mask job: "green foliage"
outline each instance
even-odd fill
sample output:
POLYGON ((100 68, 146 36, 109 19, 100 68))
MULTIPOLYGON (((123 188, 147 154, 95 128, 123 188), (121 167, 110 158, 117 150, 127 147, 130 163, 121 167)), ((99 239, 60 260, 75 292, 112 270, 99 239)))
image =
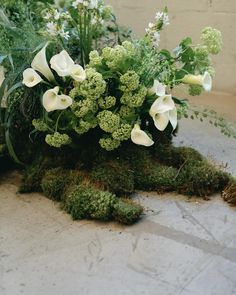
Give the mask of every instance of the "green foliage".
POLYGON ((143 207, 131 199, 120 199, 115 203, 114 207, 113 216, 115 220, 123 224, 130 225, 138 221, 143 212, 143 207))
POLYGON ((70 175, 69 171, 64 170, 61 168, 56 168, 46 171, 46 172, 42 179, 41 184, 42 190, 45 195, 46 196, 56 201, 62 201, 63 192, 67 183, 68 183, 70 175))
POLYGON ((113 160, 107 161, 103 163, 96 164, 91 172, 91 178, 95 183, 99 183, 107 189, 112 192, 119 194, 123 194, 132 193, 134 190, 134 175, 129 163, 125 162, 121 160, 117 160, 113 160))
POLYGON ((73 187, 65 198, 64 209, 71 215, 73 219, 93 219, 105 221, 112 219, 112 215, 115 202, 116 204, 116 197, 111 193, 107 191, 102 191, 94 188, 94 187, 87 185, 81 185, 73 187))
POLYGON ((204 196, 208 196, 223 190, 225 186, 229 183, 230 179, 229 174, 228 174, 217 169, 217 168, 206 161, 200 162, 187 162, 181 169, 177 179, 178 185, 177 190, 181 193, 188 195, 204 196))
POLYGON ((230 204, 235 205, 236 205, 236 181, 235 179, 231 179, 231 180, 225 189, 223 190, 222 195, 223 199, 230 204))

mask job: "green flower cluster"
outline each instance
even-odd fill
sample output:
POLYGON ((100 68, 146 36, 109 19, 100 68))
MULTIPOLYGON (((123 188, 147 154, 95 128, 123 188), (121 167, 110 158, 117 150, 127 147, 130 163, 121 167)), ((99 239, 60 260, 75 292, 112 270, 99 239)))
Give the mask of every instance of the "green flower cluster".
POLYGON ((203 43, 207 48, 209 53, 213 54, 217 54, 221 51, 222 47, 222 35, 220 31, 211 27, 207 27, 202 30, 201 39, 201 40, 203 43))
POLYGON ((128 71, 128 72, 121 76, 120 79, 121 85, 120 87, 121 91, 125 92, 134 91, 138 89, 140 81, 139 80, 139 75, 134 71, 128 71))
POLYGON ((104 131, 110 133, 112 133, 118 129, 120 124, 120 116, 113 113, 113 112, 107 110, 103 110, 105 111, 100 112, 97 116, 99 127, 104 131))
POLYGON ((144 102, 145 98, 147 94, 147 89, 145 86, 141 86, 136 90, 138 91, 132 92, 125 92, 121 98, 121 103, 126 105, 132 108, 137 108, 142 106, 144 102))
POLYGON ((75 88, 71 91, 72 97, 82 96, 83 97, 88 98, 92 100, 96 100, 102 95, 103 95, 106 89, 106 83, 102 75, 94 69, 92 68, 88 68, 84 71, 86 71, 86 80, 80 83, 76 84, 75 88))
POLYGON ((131 136, 132 126, 128 124, 121 124, 119 128, 114 132, 113 131, 112 136, 115 140, 120 141, 125 141, 129 139, 130 139, 131 136))
POLYGON ((64 145, 70 144, 71 142, 71 141, 70 137, 66 134, 62 134, 58 132, 53 133, 55 134, 48 134, 45 139, 46 143, 51 146, 54 147, 59 148, 64 145))
POLYGON ((89 66, 92 67, 97 67, 102 65, 102 60, 103 60, 101 56, 99 54, 97 50, 93 50, 95 51, 91 51, 89 55, 90 61, 89 66))
POLYGON ((40 119, 33 119, 32 124, 35 128, 37 130, 41 132, 46 132, 48 129, 48 127, 46 123, 42 121, 44 120, 40 119))
POLYGON ((123 45, 118 45, 113 48, 109 47, 105 47, 102 51, 102 58, 104 62, 109 68, 113 70, 122 69, 128 60, 135 57, 135 48, 130 41, 126 41, 121 44, 123 45))
POLYGON ((116 98, 113 96, 108 96, 104 98, 100 98, 98 101, 98 104, 101 109, 109 109, 113 107, 114 105, 115 107, 116 102, 116 98))
POLYGON ((189 94, 192 96, 199 96, 203 91, 203 87, 200 85, 190 85, 189 88, 189 94))
POLYGON ((76 117, 82 118, 88 114, 89 113, 96 113, 98 109, 98 106, 96 101, 92 100, 87 98, 87 99, 82 100, 78 101, 74 101, 71 107, 72 112, 74 113, 76 117))
POLYGON ((97 121, 95 117, 94 120, 88 121, 86 121, 82 119, 79 121, 79 125, 74 128, 75 132, 81 135, 88 132, 91 129, 96 127, 97 125, 97 121))
POLYGON ((101 138, 99 141, 100 146, 104 149, 108 151, 111 151, 119 147, 121 142, 118 140, 114 139, 110 137, 103 137, 105 138, 101 138))
POLYGON ((119 111, 119 114, 122 119, 126 119, 130 117, 134 117, 135 115, 135 109, 132 108, 126 105, 122 105, 119 111))

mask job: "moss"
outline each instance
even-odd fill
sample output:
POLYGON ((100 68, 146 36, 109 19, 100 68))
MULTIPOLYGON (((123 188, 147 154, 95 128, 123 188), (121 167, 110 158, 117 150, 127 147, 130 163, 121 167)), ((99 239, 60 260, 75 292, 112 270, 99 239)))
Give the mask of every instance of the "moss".
POLYGON ((137 189, 150 191, 153 190, 160 192, 174 191, 176 188, 176 180, 177 174, 178 172, 176 168, 170 166, 166 166, 156 162, 152 166, 145 170, 136 171, 135 174, 135 186, 137 189))
POLYGON ((45 173, 45 174, 42 179, 41 185, 43 193, 49 198, 57 201, 61 201, 65 187, 68 183, 69 177, 69 172, 60 168, 54 168, 56 169, 51 169, 45 173))
POLYGON ((118 159, 119 160, 112 160, 102 163, 95 165, 91 173, 91 179, 96 182, 100 183, 108 190, 115 193, 119 194, 130 193, 134 191, 134 176, 129 164, 128 163, 118 159))
POLYGON ((230 179, 228 174, 218 169, 206 161, 200 162, 187 162, 182 168, 179 173, 177 180, 178 185, 177 189, 179 193, 188 195, 207 196, 211 195, 220 191, 226 186, 230 179))
POLYGON ((114 209, 113 216, 115 220, 123 224, 130 225, 138 221, 140 218, 143 212, 143 207, 137 203, 130 199, 119 199, 115 204, 114 209))
POLYGON ((236 181, 235 179, 231 179, 231 180, 225 188, 222 193, 222 196, 225 201, 231 204, 236 205, 236 181))
POLYGON ((188 147, 175 147, 172 145, 164 145, 160 144, 155 147, 154 154, 156 159, 161 162, 165 163, 166 165, 170 165, 174 167, 179 168, 187 161, 192 163, 197 162, 201 162, 205 160, 205 159, 199 152, 192 148, 188 147))
POLYGON ((73 219, 94 219, 106 221, 111 220, 115 202, 116 202, 116 196, 108 191, 102 191, 95 188, 89 185, 81 184, 83 185, 74 186, 67 195, 65 199, 64 205, 64 209, 71 215, 73 219))

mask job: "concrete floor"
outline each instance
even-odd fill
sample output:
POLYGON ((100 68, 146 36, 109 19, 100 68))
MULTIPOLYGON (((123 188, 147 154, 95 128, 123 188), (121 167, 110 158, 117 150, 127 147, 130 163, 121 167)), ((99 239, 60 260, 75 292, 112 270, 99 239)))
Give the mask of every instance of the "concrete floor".
MULTIPOLYGON (((39 194, 17 195, 19 176, 14 173, 3 177, 0 182, 0 295, 7 295, 55 295, 142 295, 232 295, 236 293, 236 207, 231 207, 224 203, 219 195, 213 197, 211 201, 205 201, 198 199, 192 199, 176 194, 157 195, 156 193, 138 193, 134 196, 146 207, 144 218, 137 224, 130 227, 123 226, 112 223, 101 223, 89 221, 73 222, 70 217, 59 209, 57 204, 52 202, 39 194)), ((186 144, 194 146, 218 162, 228 163, 228 169, 236 175, 236 141, 224 138, 218 130, 204 123, 182 120, 180 132, 175 141, 176 145, 186 144)), ((236 107, 236 101, 233 101, 233 107, 236 107)))

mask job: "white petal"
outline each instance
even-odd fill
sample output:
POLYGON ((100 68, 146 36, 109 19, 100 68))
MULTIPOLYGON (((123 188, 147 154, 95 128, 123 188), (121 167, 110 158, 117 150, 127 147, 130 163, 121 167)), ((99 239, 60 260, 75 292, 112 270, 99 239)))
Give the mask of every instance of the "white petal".
POLYGON ((203 76, 203 85, 202 85, 206 92, 207 91, 211 91, 212 89, 212 79, 211 75, 207 72, 205 72, 203 76))
POLYGON ((159 80, 155 80, 154 83, 153 87, 149 89, 149 93, 152 94, 156 94, 158 96, 165 96, 166 92, 166 86, 158 81, 159 80))
POLYGON ((41 82, 42 80, 42 79, 39 75, 34 69, 30 68, 26 69, 23 73, 23 81, 22 83, 28 87, 30 87, 30 88, 35 86, 41 82))
POLYGON ((167 95, 157 98, 156 100, 151 107, 149 112, 150 116, 154 117, 157 113, 162 113, 166 112, 175 108, 175 105, 171 95, 167 95))
POLYGON ((156 114, 154 118, 153 116, 154 123, 156 128, 161 131, 164 131, 168 125, 169 121, 169 111, 166 111, 168 112, 156 114))
POLYGON ((57 97, 55 107, 54 105, 55 110, 62 110, 66 109, 70 106, 71 106, 73 102, 72 98, 66 95, 58 95, 57 97))
POLYGON ((59 88, 58 86, 45 92, 43 96, 43 105, 47 112, 50 112, 56 110, 57 99, 59 90, 59 88))
POLYGON ((63 77, 70 76, 71 70, 74 65, 74 61, 71 58, 67 52, 68 51, 63 50, 58 54, 53 56, 50 61, 51 67, 51 68, 55 70, 59 76, 63 77))
POLYGON ((86 78, 86 73, 82 66, 76 64, 74 65, 73 66, 71 70, 71 77, 76 81, 81 82, 85 80, 86 78))
POLYGON ((153 145, 154 143, 154 141, 142 130, 141 130, 139 125, 137 124, 136 124, 133 129, 131 133, 131 138, 132 142, 138 145, 140 145, 148 147, 153 145))
POLYGON ((169 111, 169 119, 172 126, 174 130, 176 129, 178 121, 177 118, 177 108, 174 109, 169 111))
POLYGON ((48 79, 47 80, 51 81, 55 80, 55 79, 52 72, 49 67, 47 62, 46 55, 46 48, 48 44, 46 44, 37 54, 34 58, 31 64, 31 67, 35 70, 39 72, 44 76, 48 79))

